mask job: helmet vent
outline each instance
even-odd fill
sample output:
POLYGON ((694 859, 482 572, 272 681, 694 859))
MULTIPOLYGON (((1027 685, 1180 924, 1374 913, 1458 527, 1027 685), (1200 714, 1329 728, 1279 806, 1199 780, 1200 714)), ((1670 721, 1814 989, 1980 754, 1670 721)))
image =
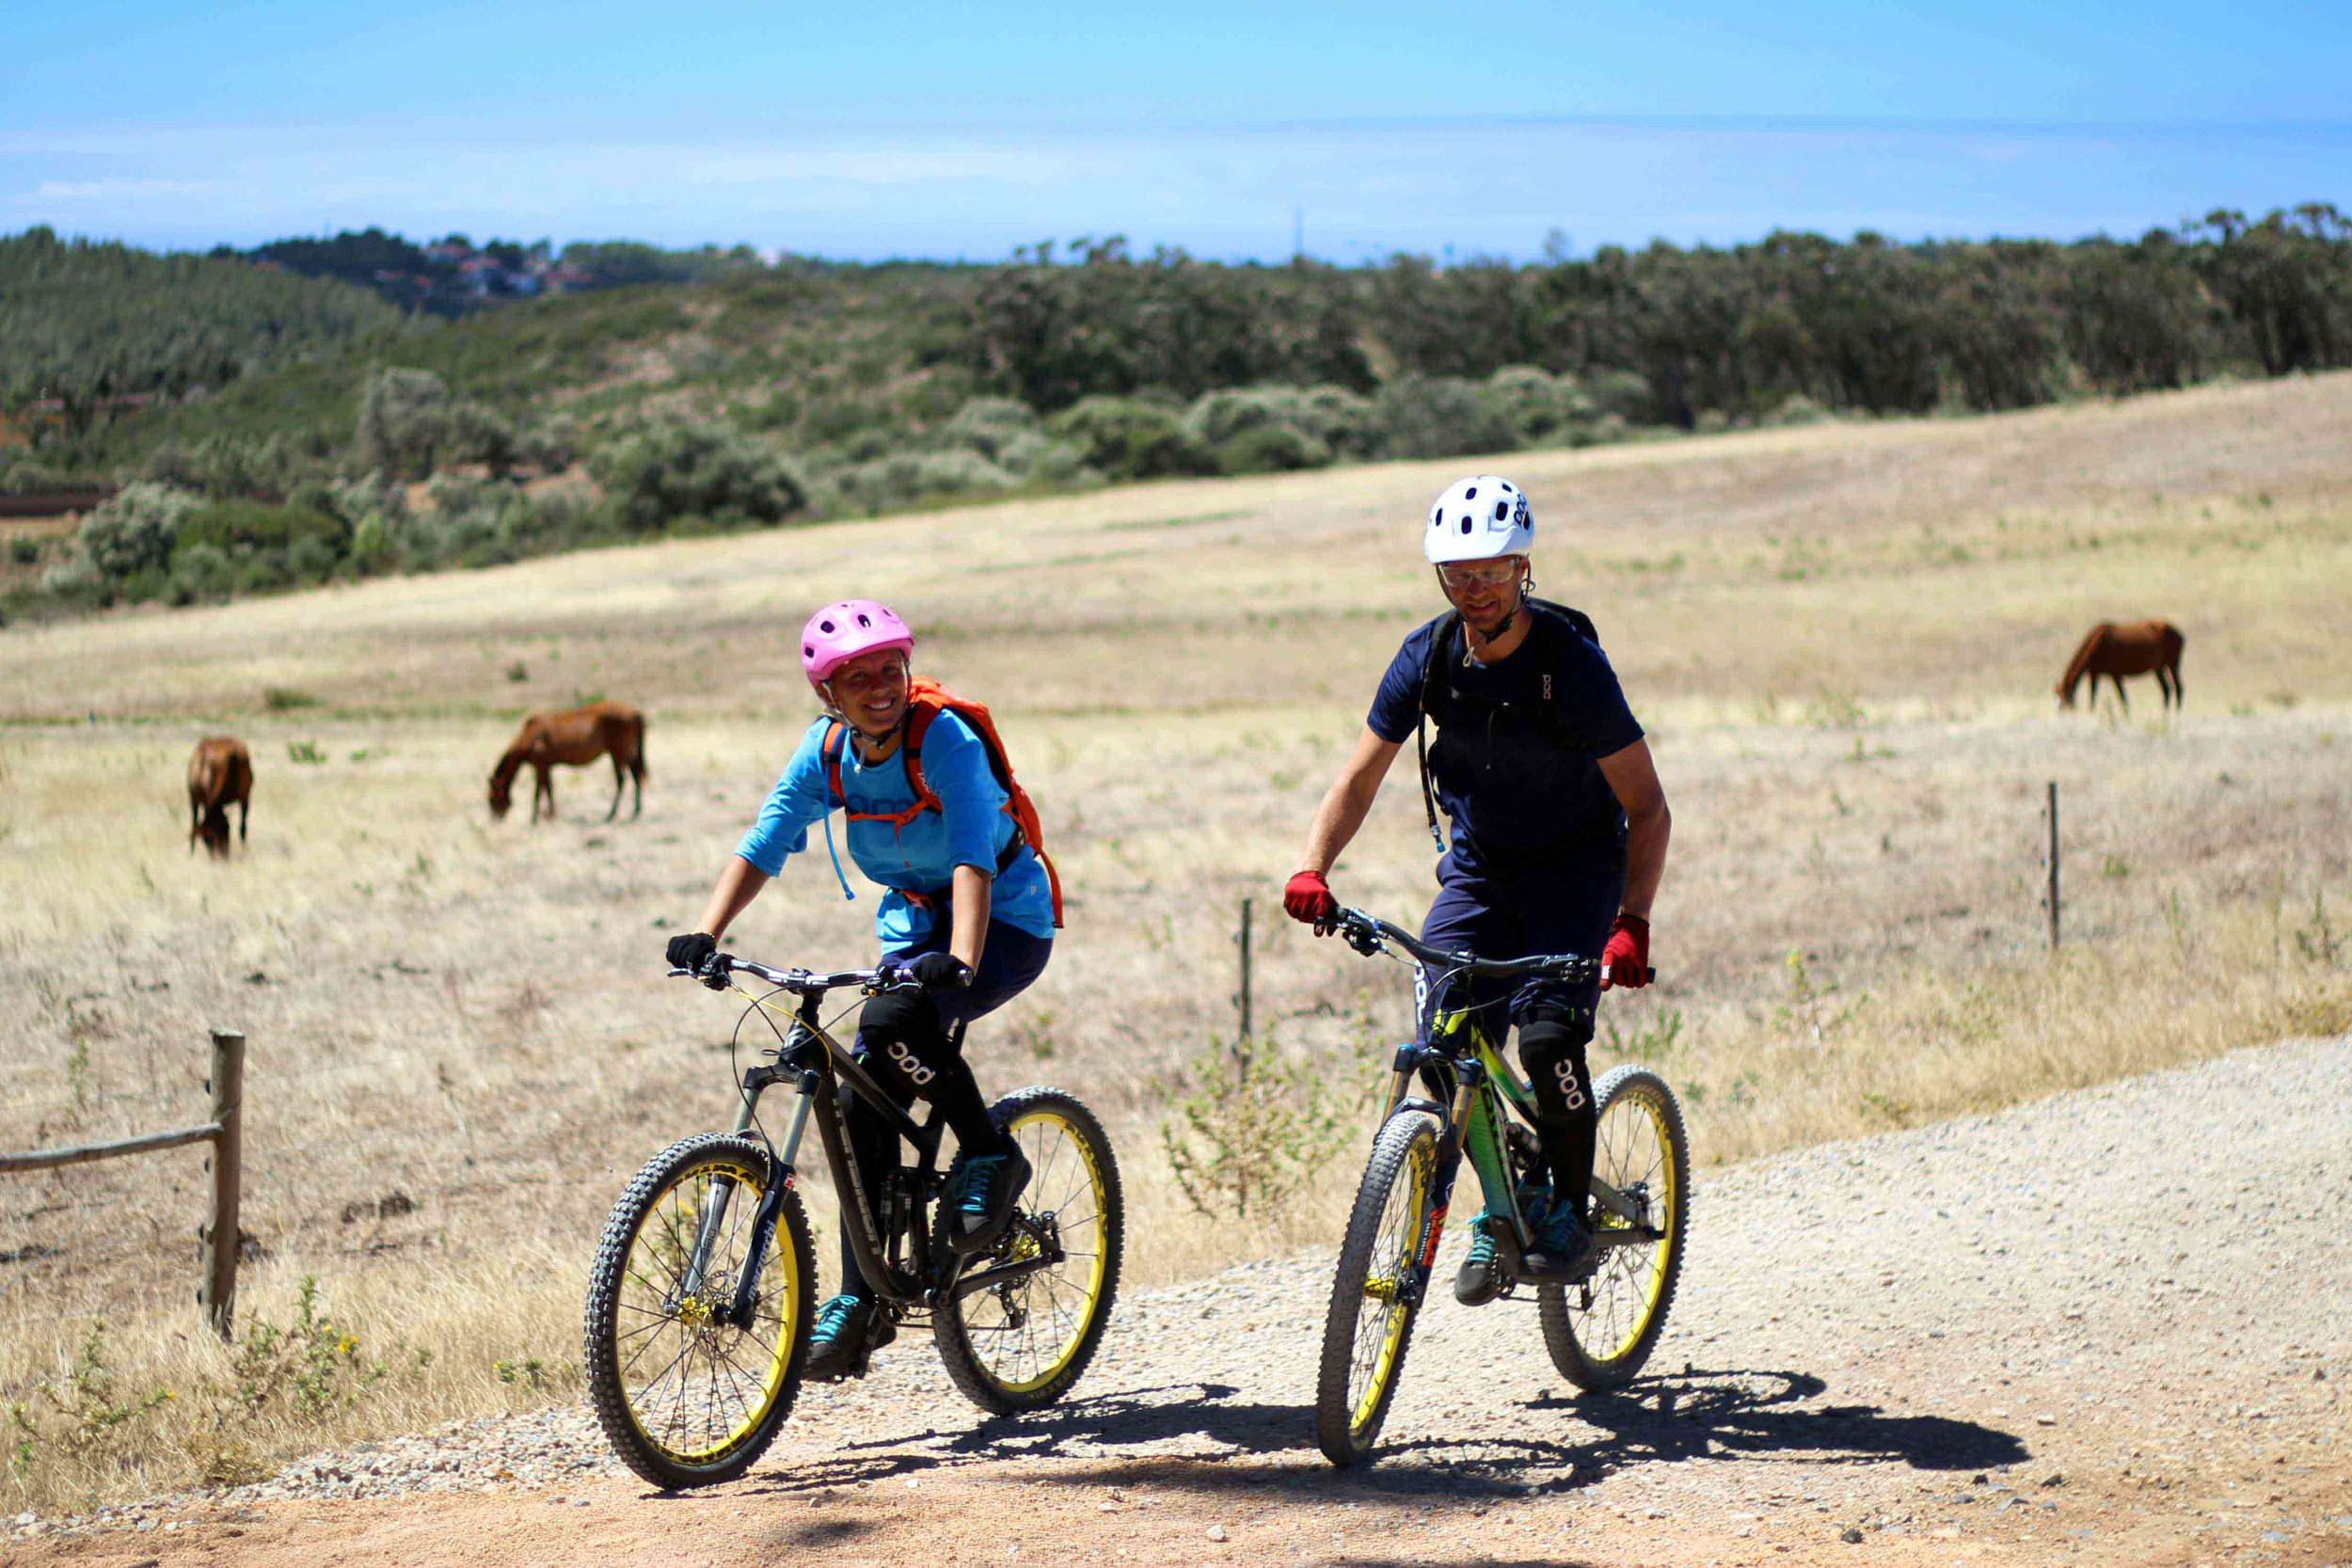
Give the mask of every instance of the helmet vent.
POLYGON ((1476 499, 1478 491, 1476 486, 1471 486, 1465 493, 1465 499, 1468 500, 1476 499))
POLYGON ((872 625, 871 618, 861 612, 856 618, 859 626, 869 628, 872 625))
POLYGON ((820 623, 820 630, 827 635, 834 633, 837 629, 834 622, 828 620, 820 623))
POLYGON ((1502 522, 1508 518, 1510 510, 1508 502, 1498 500, 1494 510, 1494 517, 1497 522, 1502 522))
POLYGON ((1471 515, 1465 513, 1460 520, 1460 531, 1465 534, 1470 534, 1473 530, 1474 520, 1471 515))

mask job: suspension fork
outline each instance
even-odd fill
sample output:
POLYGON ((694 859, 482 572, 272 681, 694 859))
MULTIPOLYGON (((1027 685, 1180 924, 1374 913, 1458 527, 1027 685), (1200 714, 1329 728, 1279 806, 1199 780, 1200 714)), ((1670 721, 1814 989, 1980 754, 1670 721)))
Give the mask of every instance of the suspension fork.
MULTIPOLYGON (((756 1066, 745 1073, 734 1132, 739 1136, 753 1129, 759 1097, 769 1088, 782 1083, 794 1083, 800 1091, 783 1149, 774 1164, 748 1238, 747 1257, 723 1320, 748 1326, 752 1300, 786 1192, 791 1183, 795 1158, 821 1075, 796 1064, 806 1034, 797 1025, 785 1042, 775 1064, 756 1066)), ((704 1288, 711 1254, 718 1243, 738 1182, 723 1175, 714 1181, 679 1290, 680 1297, 692 1295, 704 1288)))
POLYGON ((1456 1062, 1457 1081, 1454 1099, 1441 1132, 1429 1211, 1415 1260, 1410 1289, 1411 1299, 1417 1304, 1430 1276, 1460 1165, 1470 1117, 1479 1105, 1486 1070, 1475 1060, 1456 1062))

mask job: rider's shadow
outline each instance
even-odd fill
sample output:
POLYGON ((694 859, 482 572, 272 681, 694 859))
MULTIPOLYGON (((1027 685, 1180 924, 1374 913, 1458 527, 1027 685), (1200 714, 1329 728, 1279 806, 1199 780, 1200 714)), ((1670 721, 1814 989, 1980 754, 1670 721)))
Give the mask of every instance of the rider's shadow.
POLYGON ((1071 1399, 1033 1414, 988 1418, 957 1431, 926 1430, 842 1444, 832 1457, 749 1478, 753 1489, 795 1494, 978 1463, 1028 1458, 1113 1458, 1106 1450, 1198 1439, 1197 1460, 1230 1458, 1238 1453, 1273 1453, 1295 1448, 1312 1434, 1313 1414, 1310 1406, 1233 1402, 1239 1388, 1216 1383, 1184 1383, 1071 1399))
POLYGON ((1205 1492, 1271 1486, 1301 1494, 1475 1495, 1507 1497, 1585 1487, 1630 1465, 1785 1456, 1828 1465, 1900 1465, 1918 1470, 1986 1469, 2021 1463, 2030 1455, 2019 1437, 1996 1429, 1941 1416, 1900 1416, 1856 1404, 1806 1407, 1827 1389, 1822 1378, 1794 1371, 1702 1370, 1643 1379, 1624 1393, 1518 1402, 1527 1419, 1517 1434, 1470 1437, 1403 1436, 1382 1443, 1375 1466, 1336 1472, 1312 1454, 1313 1412, 1306 1405, 1235 1402, 1232 1386, 1185 1383, 1075 1399, 1031 1415, 991 1419, 952 1433, 930 1431, 844 1445, 833 1458, 755 1478, 755 1488, 791 1494, 989 1461, 1054 1458, 1074 1462, 1055 1478, 1076 1484, 1158 1484, 1205 1492), (1245 1454, 1281 1455, 1296 1462, 1278 1465, 1217 1464, 1245 1454))

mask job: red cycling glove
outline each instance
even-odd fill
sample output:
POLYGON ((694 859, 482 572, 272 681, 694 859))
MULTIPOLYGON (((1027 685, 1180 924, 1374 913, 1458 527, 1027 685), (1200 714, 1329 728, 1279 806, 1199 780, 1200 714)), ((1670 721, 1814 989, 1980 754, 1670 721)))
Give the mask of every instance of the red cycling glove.
POLYGON ((1302 870, 1294 874, 1286 883, 1283 898, 1284 911, 1296 921, 1320 926, 1330 925, 1336 918, 1340 908, 1322 872, 1302 870))
POLYGON ((1601 957, 1601 989, 1640 989, 1649 983, 1648 960, 1649 927, 1648 920, 1621 913, 1615 920, 1601 957))

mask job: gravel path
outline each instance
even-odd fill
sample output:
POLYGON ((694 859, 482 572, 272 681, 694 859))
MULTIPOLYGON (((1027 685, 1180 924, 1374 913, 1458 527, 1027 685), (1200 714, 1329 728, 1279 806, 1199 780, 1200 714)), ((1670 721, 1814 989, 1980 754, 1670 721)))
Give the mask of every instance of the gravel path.
POLYGON ((747 1481, 684 1498, 658 1499, 616 1466, 584 1411, 546 1411, 317 1457, 260 1486, 56 1526, 21 1521, 0 1561, 380 1562, 769 1562, 787 1549, 833 1560, 1230 1560, 1785 1562, 1866 1552, 1875 1560, 2352 1563, 2352 1472, 2344 1394, 2352 1347, 2352 1039, 2288 1043, 1975 1118, 1782 1156, 1700 1177, 1681 1298, 1647 1379, 1627 1398, 1577 1401, 1545 1358, 1532 1306, 1465 1309, 1433 1291, 1375 1470, 1339 1477, 1312 1451, 1310 1402, 1329 1259, 1322 1255, 1248 1267, 1128 1300, 1076 1397, 1039 1418, 988 1422, 954 1393, 922 1335, 900 1340, 863 1385, 807 1388, 785 1434, 747 1481))

